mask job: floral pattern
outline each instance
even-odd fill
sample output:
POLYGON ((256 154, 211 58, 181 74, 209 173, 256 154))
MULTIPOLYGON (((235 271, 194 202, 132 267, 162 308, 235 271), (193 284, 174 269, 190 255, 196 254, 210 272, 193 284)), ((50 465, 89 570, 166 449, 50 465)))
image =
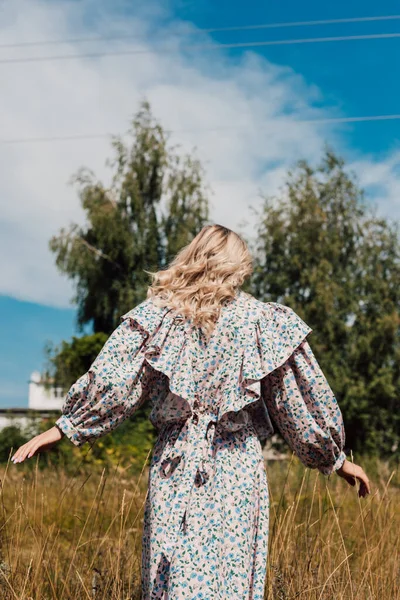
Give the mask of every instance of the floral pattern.
POLYGON ((269 492, 260 442, 278 430, 305 466, 329 475, 341 466, 346 457, 344 450, 345 437, 342 415, 334 395, 306 339, 312 329, 290 308, 278 303, 265 303, 240 290, 235 298, 223 307, 211 338, 207 344, 201 331, 188 320, 166 308, 157 307, 149 298, 121 317, 121 323, 109 338, 87 373, 71 386, 56 424, 75 445, 90 442, 114 429, 147 401, 151 407, 150 419, 159 432, 152 456, 145 511, 142 558, 142 600, 173 600, 216 599, 261 600, 264 596, 269 526, 269 492))

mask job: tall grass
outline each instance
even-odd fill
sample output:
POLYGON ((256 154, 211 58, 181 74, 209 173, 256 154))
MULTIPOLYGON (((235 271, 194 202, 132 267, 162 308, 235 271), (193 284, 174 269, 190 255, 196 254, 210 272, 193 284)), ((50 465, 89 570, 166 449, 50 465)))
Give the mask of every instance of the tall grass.
POLYGON ((328 479, 315 471, 307 470, 298 465, 291 466, 276 464, 268 471, 270 476, 271 516, 270 546, 266 597, 270 600, 400 600, 400 480, 398 468, 392 469, 381 461, 356 460, 363 465, 372 483, 371 495, 366 498, 359 498, 356 490, 335 474, 328 479))
MULTIPOLYGON (((32 464, 8 465, 1 472, 0 600, 140 600, 140 548, 144 501, 146 495, 147 471, 145 467, 140 477, 130 475, 129 469, 117 468, 111 472, 101 471, 86 475, 78 471, 74 476, 67 476, 61 468, 38 469, 39 456, 33 469, 32 464)), ((266 592, 267 600, 400 600, 400 480, 398 468, 389 468, 387 463, 361 461, 372 482, 372 494, 365 499, 358 498, 357 491, 336 475, 327 478, 316 471, 305 469, 294 456, 291 461, 274 461, 267 464, 270 495, 270 544, 266 592)))

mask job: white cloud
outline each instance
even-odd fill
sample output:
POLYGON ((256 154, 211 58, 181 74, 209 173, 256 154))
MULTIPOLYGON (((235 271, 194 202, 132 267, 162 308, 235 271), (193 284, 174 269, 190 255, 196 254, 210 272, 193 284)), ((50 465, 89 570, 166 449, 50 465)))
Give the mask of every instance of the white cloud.
MULTIPOLYGON (((176 37, 176 31, 192 32, 191 24, 175 24, 162 30, 163 44, 172 48, 170 52, 22 64, 0 64, 2 91, 0 99, 0 138, 8 139, 108 132, 124 133, 143 96, 150 100, 155 114, 166 128, 176 130, 171 140, 189 151, 196 146, 214 193, 211 199, 213 220, 234 228, 244 219, 254 222, 247 205, 258 205, 260 188, 271 194, 280 186, 285 168, 299 158, 314 160, 319 156, 327 133, 335 138, 338 132, 318 124, 288 122, 287 116, 292 114, 304 119, 323 116, 321 92, 289 68, 276 66, 248 51, 234 61, 217 51, 186 53, 181 47, 186 37, 176 37)), ((67 142, 0 145, 2 172, 0 183, 1 221, 0 251, 1 255, 0 293, 52 305, 67 306, 73 293, 70 282, 58 273, 48 247, 49 238, 69 222, 82 222, 83 216, 75 190, 66 184, 81 165, 89 166, 99 178, 108 179, 105 161, 110 154, 109 141, 98 139, 67 142)), ((95 30, 87 28, 87 14, 94 4, 61 1, 53 4, 38 0, 17 0, 4 7, 0 27, 2 44, 30 40, 75 38, 107 32, 132 34, 132 41, 107 42, 107 49, 148 49, 157 37, 157 4, 148 6, 145 13, 135 17, 122 17, 120 13, 101 13, 97 6, 95 30)), ((63 46, 1 50, 0 57, 70 53, 105 49, 104 43, 79 45, 70 43, 63 46)), ((385 180, 385 202, 397 201, 398 172, 376 163, 376 183, 385 180)), ((356 171, 368 170, 369 160, 359 164, 356 171)))
POLYGON ((394 151, 385 158, 387 159, 381 160, 368 156, 351 164, 351 168, 357 174, 360 185, 373 200, 378 213, 387 216, 396 218, 400 218, 400 151, 394 151))

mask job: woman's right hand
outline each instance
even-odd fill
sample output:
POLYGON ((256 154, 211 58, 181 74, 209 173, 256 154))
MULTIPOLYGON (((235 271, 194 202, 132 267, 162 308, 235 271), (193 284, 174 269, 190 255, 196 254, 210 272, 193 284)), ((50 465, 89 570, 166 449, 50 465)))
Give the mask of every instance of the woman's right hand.
POLYGON ((55 426, 36 436, 19 448, 12 457, 11 460, 14 464, 20 463, 27 459, 32 457, 44 450, 52 448, 64 435, 62 431, 56 426, 55 426))
POLYGON ((339 476, 344 478, 350 485, 354 486, 357 480, 359 480, 360 484, 358 491, 359 497, 365 497, 366 495, 371 493, 370 483, 368 478, 362 467, 351 462, 346 459, 340 468, 335 471, 339 476))

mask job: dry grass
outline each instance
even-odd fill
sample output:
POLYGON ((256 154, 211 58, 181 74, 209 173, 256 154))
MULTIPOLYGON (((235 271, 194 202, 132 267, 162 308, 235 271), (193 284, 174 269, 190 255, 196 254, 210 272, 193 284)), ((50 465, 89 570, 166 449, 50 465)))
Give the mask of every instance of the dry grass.
MULTIPOLYGON (((94 473, 88 477, 77 473, 75 477, 67 477, 61 470, 29 468, 24 464, 15 466, 10 464, 1 474, 0 600, 140 600, 140 540, 147 473, 133 480, 128 471, 117 469, 111 473, 94 473)), ((372 482, 372 495, 364 499, 358 498, 356 491, 336 475, 328 479, 315 471, 305 470, 296 458, 291 461, 277 461, 267 465, 270 488, 270 545, 266 597, 271 600, 400 600, 400 526, 400 481, 398 469, 389 469, 386 463, 377 463, 368 468, 362 463, 372 482)))
POLYGON ((372 483, 372 494, 366 498, 359 498, 355 489, 335 474, 328 479, 316 472, 296 467, 292 469, 285 466, 288 477, 283 484, 284 472, 278 473, 279 465, 275 465, 270 474, 271 494, 271 519, 269 564, 268 568, 267 599, 272 600, 400 600, 400 482, 398 469, 392 470, 382 462, 371 463, 367 468, 364 461, 357 461, 363 465, 372 483))

